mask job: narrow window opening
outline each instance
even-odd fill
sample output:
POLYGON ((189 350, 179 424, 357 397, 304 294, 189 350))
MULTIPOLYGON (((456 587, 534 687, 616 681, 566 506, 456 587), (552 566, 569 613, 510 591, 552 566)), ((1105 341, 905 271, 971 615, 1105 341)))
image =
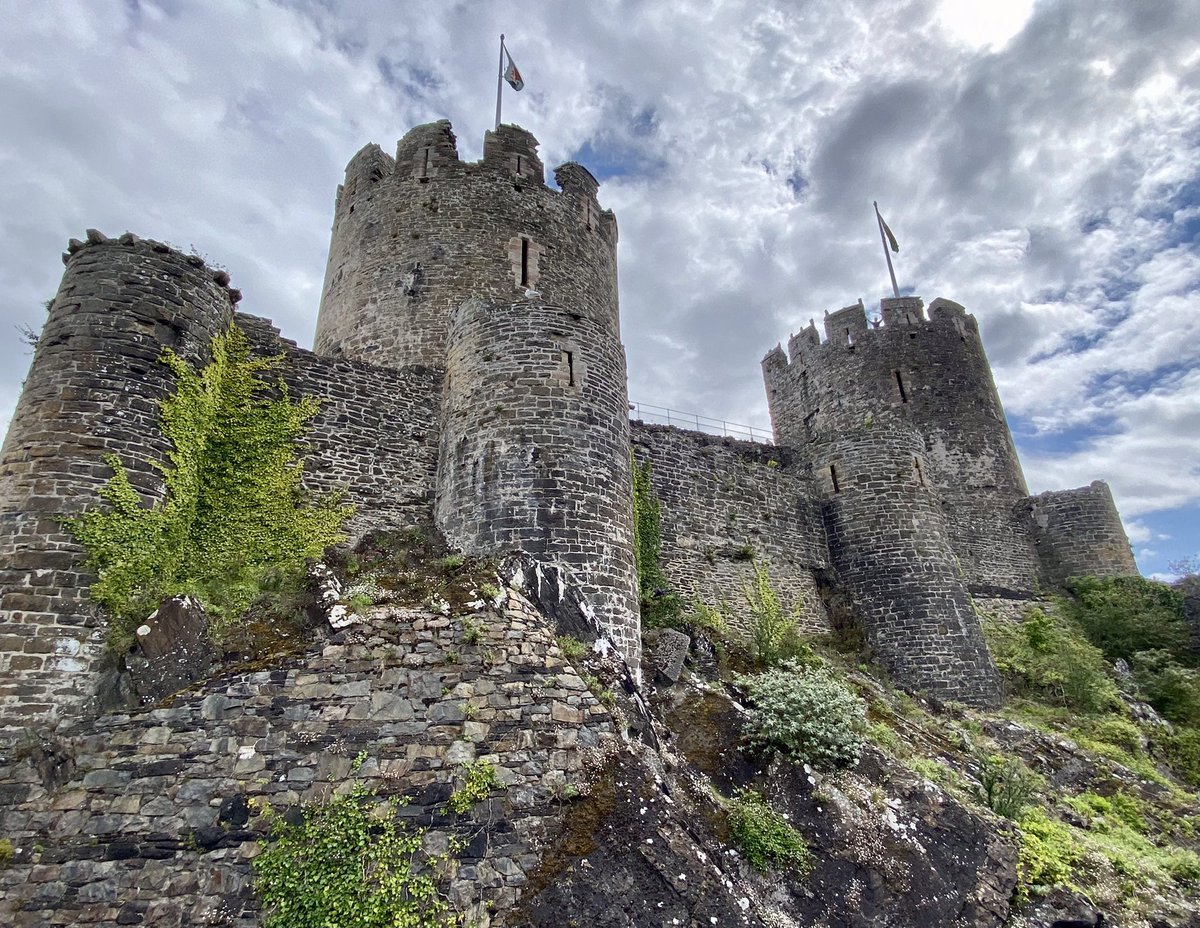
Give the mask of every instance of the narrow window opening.
POLYGON ((836 467, 831 464, 829 470, 834 494, 840 493, 840 487, 836 469, 836 467))
POLYGON ((525 238, 521 238, 521 262, 520 285, 527 288, 529 284, 529 240, 525 238))
POLYGON ((914 456, 913 462, 916 475, 920 486, 925 487, 926 483, 919 459, 914 456))
POLYGON ((428 176, 429 173, 431 150, 427 146, 424 150, 424 158, 422 176, 428 176))
POLYGON ((845 328, 846 344, 852 348, 854 345, 854 340, 850 328, 845 328))
POLYGON ((908 401, 903 381, 901 372, 897 369, 894 374, 902 404, 907 403, 908 401))
POLYGON ((518 154, 516 157, 516 173, 519 177, 523 173, 522 156, 518 154))
POLYGON ((814 423, 817 412, 815 411, 804 418, 804 424, 807 438, 811 441, 814 437, 814 423))
POLYGON ((567 369, 568 377, 568 386, 576 386, 575 375, 575 371, 573 355, 573 351, 563 351, 563 360, 567 369))

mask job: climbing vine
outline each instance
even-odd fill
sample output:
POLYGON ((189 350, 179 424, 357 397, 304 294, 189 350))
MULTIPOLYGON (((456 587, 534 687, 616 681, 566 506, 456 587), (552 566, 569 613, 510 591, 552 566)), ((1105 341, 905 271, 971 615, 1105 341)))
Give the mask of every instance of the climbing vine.
POLYGON ((357 782, 348 794, 334 797, 326 804, 306 807, 300 823, 290 823, 269 807, 262 809, 271 828, 271 839, 253 862, 255 888, 264 906, 264 928, 439 928, 455 924, 446 901, 439 893, 433 870, 440 858, 426 859, 421 852, 425 830, 407 828, 398 820, 395 800, 378 800, 366 786, 357 782))
POLYGON ((160 426, 170 444, 165 463, 153 463, 164 475, 164 499, 150 508, 143 505, 118 457, 106 458, 115 473, 99 494, 108 505, 84 513, 66 524, 87 551, 87 565, 97 576, 89 595, 111 615, 110 643, 118 648, 128 642, 136 625, 166 597, 186 592, 202 600, 218 634, 240 615, 259 592, 259 584, 267 573, 297 573, 308 559, 342 538, 340 524, 351 512, 334 494, 310 499, 300 490, 301 462, 296 445, 319 406, 317 398, 305 397, 293 402, 283 382, 270 383, 261 376, 278 365, 278 358, 251 358, 249 342, 236 324, 212 340, 212 361, 198 372, 167 348, 159 359, 176 375, 176 391, 161 403, 160 426))
POLYGON ((680 602, 677 595, 670 591, 660 563, 662 542, 661 529, 661 506, 652 486, 650 463, 640 464, 632 457, 635 562, 637 571, 639 597, 643 622, 650 626, 670 625, 677 619, 680 611, 680 602))

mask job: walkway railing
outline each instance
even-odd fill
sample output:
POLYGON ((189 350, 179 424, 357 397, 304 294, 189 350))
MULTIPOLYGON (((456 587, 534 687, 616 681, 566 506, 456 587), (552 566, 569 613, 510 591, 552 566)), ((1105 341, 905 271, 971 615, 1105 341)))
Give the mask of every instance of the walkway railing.
POLYGON ((667 425, 766 444, 773 444, 773 434, 771 429, 728 422, 723 420, 648 404, 632 402, 628 405, 630 418, 648 423, 667 425))

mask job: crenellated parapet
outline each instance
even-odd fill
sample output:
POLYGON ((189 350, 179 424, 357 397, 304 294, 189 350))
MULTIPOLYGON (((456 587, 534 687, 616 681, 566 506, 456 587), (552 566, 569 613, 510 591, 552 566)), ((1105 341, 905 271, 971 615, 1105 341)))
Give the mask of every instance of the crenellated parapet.
POLYGON ((581 166, 567 163, 555 173, 562 190, 547 187, 535 137, 521 127, 505 125, 487 133, 481 162, 461 162, 450 123, 444 120, 414 128, 400 140, 394 160, 372 144, 352 158, 337 199, 330 251, 314 345, 317 354, 353 358, 392 368, 443 365, 450 315, 463 300, 479 298, 511 303, 532 289, 550 303, 569 305, 618 332, 616 265, 617 226, 612 213, 599 207, 596 180, 581 166))
POLYGON ((905 420, 924 441, 929 480, 941 497, 953 546, 972 589, 988 595, 1027 594, 1036 584, 1036 556, 1013 505, 1028 492, 974 317, 953 301, 936 298, 926 314, 920 297, 903 297, 881 300, 881 319, 871 323, 862 302, 825 315, 823 340, 813 322, 789 339, 787 355, 779 345, 767 355, 762 365, 777 442, 799 449, 863 427, 885 413, 905 420))

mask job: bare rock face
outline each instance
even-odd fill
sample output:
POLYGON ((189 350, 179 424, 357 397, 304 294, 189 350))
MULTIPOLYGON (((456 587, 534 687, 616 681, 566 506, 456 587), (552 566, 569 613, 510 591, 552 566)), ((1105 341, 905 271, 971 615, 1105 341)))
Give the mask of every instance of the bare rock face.
POLYGON ((890 928, 998 928, 1010 917, 1009 902, 1016 883, 1016 844, 1006 824, 976 812, 870 746, 855 769, 820 775, 780 761, 760 769, 739 755, 740 711, 726 695, 711 690, 680 696, 678 691, 656 704, 672 731, 659 753, 663 766, 656 771, 649 751, 621 755, 597 790, 570 810, 561 831, 549 839, 541 870, 532 875, 514 925, 545 927, 571 925, 619 928, 648 925, 823 926, 833 928, 886 925, 890 928), (755 871, 729 842, 726 813, 716 795, 733 795, 740 786, 756 789, 804 838, 812 854, 811 868, 755 871))
POLYGON ((190 596, 177 596, 167 600, 137 630, 137 645, 126 661, 134 693, 143 702, 159 699, 209 675, 219 656, 212 642, 207 618, 198 600, 190 596))

